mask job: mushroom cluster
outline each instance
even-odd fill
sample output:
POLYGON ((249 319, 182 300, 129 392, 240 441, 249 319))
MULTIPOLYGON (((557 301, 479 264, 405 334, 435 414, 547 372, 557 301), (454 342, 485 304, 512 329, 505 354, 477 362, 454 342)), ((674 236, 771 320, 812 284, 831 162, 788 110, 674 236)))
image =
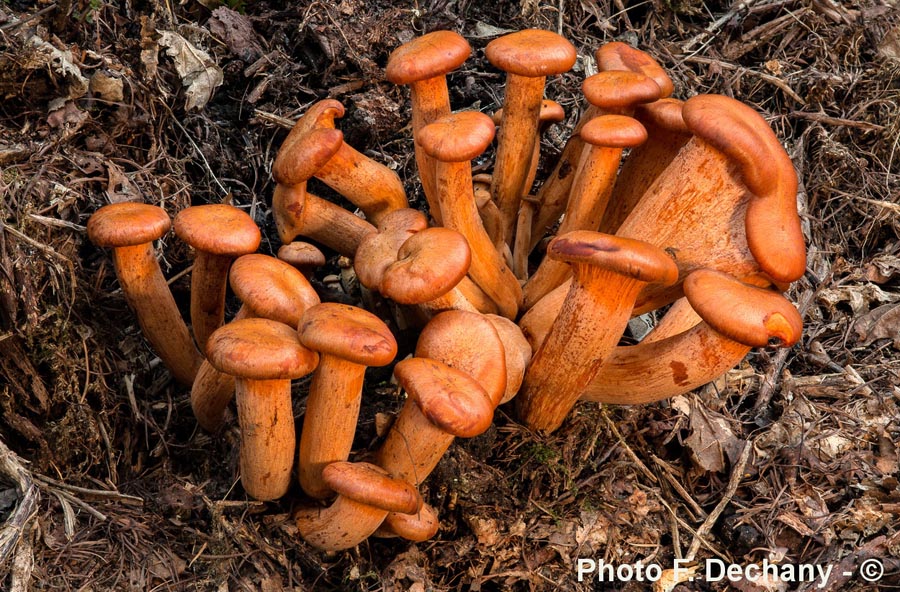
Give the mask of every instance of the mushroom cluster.
POLYGON ((129 203, 104 206, 88 222, 89 237, 99 246, 112 247, 120 284, 151 344, 178 381, 191 387, 191 404, 201 428, 219 431, 234 397, 241 434, 241 480, 246 493, 260 500, 278 499, 290 489, 292 473, 308 499, 294 517, 301 536, 325 551, 350 548, 371 535, 426 540, 438 530, 437 512, 422 499, 420 488, 455 438, 472 438, 489 429, 496 407, 511 401, 516 416, 533 431, 555 431, 579 400, 615 404, 643 404, 687 392, 722 375, 755 347, 794 345, 802 331, 801 315, 782 293, 805 272, 805 248, 796 207, 797 178, 790 159, 763 118, 750 107, 725 96, 699 95, 684 101, 672 98, 673 82, 649 55, 618 41, 604 45, 594 54, 599 72, 582 83, 587 106, 566 145, 535 192, 542 132, 565 116, 559 104, 543 98, 546 77, 568 72, 577 58, 571 42, 549 31, 525 30, 498 37, 486 46, 486 59, 507 75, 503 106, 493 117, 477 111, 451 111, 446 75, 466 62, 472 50, 464 38, 450 30, 428 33, 394 50, 386 67, 387 80, 409 87, 415 158, 428 213, 411 208, 398 174, 346 144, 335 123, 345 108, 332 98, 313 104, 288 134, 273 163, 273 216, 282 246, 277 258, 257 253, 261 233, 245 212, 227 205, 194 206, 179 213, 174 224, 178 237, 196 249, 191 296, 191 329, 182 321, 153 253, 152 242, 169 230, 169 217, 156 206, 129 203), (417 330, 415 350, 392 369, 407 400, 375 450, 353 450, 367 367, 390 366, 398 356, 397 330, 417 330), (369 307, 323 302, 307 278, 327 257, 300 237, 351 260, 369 307), (312 375, 299 439, 291 408, 291 380, 312 375), (632 346, 621 343, 630 318, 657 310, 656 327, 632 346), (308 191, 311 178, 321 180, 359 209, 353 213, 308 191), (243 305, 234 320, 224 323, 224 299, 228 283, 243 305), (495 145, 492 172, 473 175, 472 163, 495 145))

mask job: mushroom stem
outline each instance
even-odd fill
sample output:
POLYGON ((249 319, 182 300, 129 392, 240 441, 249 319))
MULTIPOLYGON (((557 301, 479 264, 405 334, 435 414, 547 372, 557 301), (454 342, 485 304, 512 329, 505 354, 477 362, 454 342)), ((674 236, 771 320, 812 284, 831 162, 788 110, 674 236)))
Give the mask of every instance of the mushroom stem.
POLYGON ((259 500, 272 500, 281 497, 289 488, 295 443, 295 432, 289 381, 278 379, 253 381, 237 379, 235 383, 235 398, 241 434, 240 464, 241 472, 241 482, 248 495, 259 500))
POLYGON ((161 271, 151 243, 140 245, 114 248, 113 259, 119 283, 130 306, 134 310, 144 335, 162 361, 170 370, 177 381, 186 385, 192 384, 200 365, 202 358, 193 341, 161 271))
POLYGON ((359 244, 366 235, 376 232, 376 228, 371 224, 338 206, 306 191, 304 184, 290 186, 280 184, 276 185, 273 196, 273 211, 279 236, 283 243, 289 243, 299 235, 305 236, 348 257, 353 257, 359 244))
POLYGON ((314 374, 309 390, 298 452, 298 479, 304 491, 313 498, 326 499, 332 492, 323 482, 321 477, 323 469, 335 461, 346 461, 350 453, 357 424, 366 367, 331 355, 321 355, 319 365, 314 374))

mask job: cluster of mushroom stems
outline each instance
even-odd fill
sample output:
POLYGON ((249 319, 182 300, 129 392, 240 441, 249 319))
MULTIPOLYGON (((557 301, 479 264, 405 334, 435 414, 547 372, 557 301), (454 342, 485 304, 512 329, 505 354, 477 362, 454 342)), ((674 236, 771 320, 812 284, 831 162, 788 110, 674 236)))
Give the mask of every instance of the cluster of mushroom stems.
POLYGON ((684 101, 672 98, 673 82, 647 53, 615 41, 594 53, 598 71, 582 83, 586 107, 556 161, 542 162, 541 133, 566 117, 560 105, 544 98, 546 78, 568 72, 577 58, 572 43, 550 31, 525 30, 498 37, 485 47, 486 58, 506 76, 504 104, 493 117, 477 111, 451 111, 446 76, 469 59, 471 48, 464 38, 450 30, 428 33, 394 50, 385 71, 388 81, 409 87, 415 159, 428 212, 410 208, 402 180, 394 171, 348 145, 336 125, 345 107, 331 98, 313 104, 291 130, 274 159, 272 213, 283 246, 275 257, 259 254, 260 229, 244 211, 226 204, 191 206, 175 216, 174 233, 196 251, 191 282, 190 330, 181 316, 156 259, 153 244, 173 226, 166 212, 157 206, 127 202, 102 207, 90 219, 87 232, 95 245, 112 248, 117 277, 148 341, 178 382, 191 388, 191 406, 202 429, 220 431, 234 399, 241 436, 240 466, 242 487, 252 498, 271 501, 287 494, 294 475, 308 500, 294 515, 301 536, 313 546, 330 551, 351 548, 371 535, 426 540, 438 531, 437 511, 422 500, 421 487, 455 438, 472 438, 490 428, 496 407, 511 401, 514 415, 533 431, 556 430, 579 400, 615 404, 648 403, 686 392, 713 380, 740 362, 751 348, 794 345, 803 330, 800 315, 781 293, 805 272, 805 249, 796 207, 797 178, 790 160, 765 120, 750 107, 725 96, 699 95, 684 101), (390 366, 407 400, 375 450, 353 450, 367 367, 390 366), (372 310, 321 300, 308 277, 327 261, 319 247, 349 258, 372 310), (630 318, 658 310, 655 328, 632 346, 621 343, 630 318), (312 375, 301 428, 294 427, 291 381, 312 375), (315 177, 359 208, 354 213, 310 192, 306 184, 315 177), (419 330, 414 353, 398 362, 397 328, 419 330), (493 149, 492 172, 473 175, 472 161, 493 149), (226 324, 225 299, 228 286, 243 306, 226 324), (552 172, 533 190, 540 166, 552 172))

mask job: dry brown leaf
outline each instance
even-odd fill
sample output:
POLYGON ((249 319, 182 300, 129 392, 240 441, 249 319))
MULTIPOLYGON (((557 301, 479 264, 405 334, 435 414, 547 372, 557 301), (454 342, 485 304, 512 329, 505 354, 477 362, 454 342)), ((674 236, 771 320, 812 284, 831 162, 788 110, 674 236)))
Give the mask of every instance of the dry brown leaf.
POLYGON ((118 165, 111 161, 106 161, 105 164, 107 169, 108 181, 106 193, 110 203, 114 203, 128 201, 132 201, 140 197, 140 193, 123 171, 118 165))
POLYGON ((159 45, 167 48, 166 54, 173 59, 178 74, 186 88, 186 110, 203 108, 211 98, 215 89, 224 82, 224 72, 207 53, 195 47, 179 34, 171 31, 157 30, 160 35, 159 45))
POLYGON ((607 518, 600 513, 595 511, 582 511, 580 517, 580 525, 575 528, 574 537, 579 546, 586 546, 590 548, 586 549, 581 549, 583 555, 587 551, 600 549, 607 543, 611 525, 607 518))
POLYGON ((106 72, 102 71, 96 71, 90 79, 90 89, 93 94, 98 96, 107 101, 114 102, 121 102, 124 98, 124 87, 123 80, 112 76, 106 72))
POLYGON ((263 51, 258 41, 258 37, 249 19, 244 15, 225 6, 221 6, 213 11, 208 24, 211 33, 223 40, 231 52, 246 63, 252 63, 262 55, 263 51))
POLYGON ((867 284, 842 286, 830 289, 821 290, 817 295, 817 300, 834 310, 837 304, 846 302, 850 307, 854 315, 860 315, 868 312, 873 304, 877 305, 896 302, 900 301, 900 295, 886 292, 874 284, 868 283, 867 284))
POLYGON ((880 306, 856 319, 853 325, 853 330, 860 345, 867 346, 879 339, 892 339, 894 349, 900 349, 900 303, 893 303, 880 306))
POLYGON ((877 284, 884 284, 896 277, 900 277, 900 257, 893 255, 880 255, 865 265, 864 272, 866 279, 877 284))
POLYGON ((735 435, 726 417, 720 414, 704 408, 682 396, 673 398, 672 406, 688 416, 691 433, 685 440, 685 444, 696 464, 706 471, 725 471, 728 462, 734 462, 739 455, 745 441, 735 435))

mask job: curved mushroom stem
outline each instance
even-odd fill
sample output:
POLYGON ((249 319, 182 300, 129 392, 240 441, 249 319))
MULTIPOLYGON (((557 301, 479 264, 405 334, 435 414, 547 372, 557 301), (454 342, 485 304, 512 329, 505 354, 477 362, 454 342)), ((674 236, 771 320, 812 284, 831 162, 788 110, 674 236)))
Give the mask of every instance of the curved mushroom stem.
POLYGON ((193 415, 202 429, 212 433, 217 433, 225 423, 225 411, 234 395, 235 385, 234 377, 217 370, 205 359, 200 367, 192 386, 190 399, 193 415))
POLYGON ((273 194, 273 212, 279 236, 283 243, 290 243, 296 236, 301 235, 314 240, 348 257, 353 257, 360 242, 367 235, 376 232, 376 228, 371 224, 338 206, 306 191, 305 184, 290 186, 277 184, 273 194))
POLYGON ((444 226, 462 234, 469 243, 472 257, 469 274, 475 282, 497 305, 502 315, 512 319, 517 316, 521 299, 521 288, 518 281, 497 251, 483 226, 475 204, 470 161, 472 153, 480 154, 493 136, 493 123, 488 116, 477 112, 463 112, 442 118, 422 129, 420 135, 423 146, 436 160, 435 169, 438 197, 444 226), (443 153, 445 139, 460 134, 467 144, 464 150, 456 149, 448 150, 449 154, 443 153))
POLYGON ((177 381, 186 385, 192 385, 200 365, 202 358, 193 341, 161 271, 151 243, 140 245, 114 248, 113 260, 119 282, 128 303, 135 312, 143 333, 163 362, 170 370, 177 381))
POLYGON ((294 519, 302 537, 314 547, 328 551, 335 551, 353 547, 375 532, 390 511, 414 513, 421 507, 422 501, 415 488, 409 484, 391 476, 383 468, 367 463, 336 462, 329 465, 323 471, 324 482, 339 495, 328 508, 303 508, 295 513, 294 519))
POLYGON ((241 470, 241 483, 248 495, 258 500, 273 500, 281 497, 287 492, 290 482, 294 456, 295 432, 289 380, 278 379, 268 380, 251 380, 235 378, 235 397, 241 434, 240 464, 241 470))
POLYGON ((647 244, 588 231, 577 231, 555 238, 548 248, 548 255, 572 263, 574 276, 571 287, 560 312, 543 343, 535 354, 525 376, 522 391, 516 400, 519 415, 528 426, 537 430, 552 431, 558 428, 577 400, 580 393, 599 371, 624 330, 636 297, 643 286, 650 282, 671 283, 677 280, 677 268, 666 253, 647 244))
POLYGON ((416 403, 410 398, 406 402, 390 429, 388 435, 376 454, 376 464, 384 468, 397 477, 418 487, 432 472, 455 438, 454 435, 435 428, 416 403))
POLYGON ((697 270, 685 280, 686 297, 682 301, 697 307, 694 316, 700 320, 693 327, 676 334, 664 335, 690 319, 690 315, 684 313, 682 304, 674 310, 674 319, 662 325, 662 338, 614 349, 609 360, 581 395, 580 399, 617 404, 635 404, 652 402, 687 392, 711 381, 739 363, 751 348, 775 344, 784 347, 792 346, 801 337, 802 321, 796 308, 777 292, 739 282, 730 276, 709 270, 697 270))

